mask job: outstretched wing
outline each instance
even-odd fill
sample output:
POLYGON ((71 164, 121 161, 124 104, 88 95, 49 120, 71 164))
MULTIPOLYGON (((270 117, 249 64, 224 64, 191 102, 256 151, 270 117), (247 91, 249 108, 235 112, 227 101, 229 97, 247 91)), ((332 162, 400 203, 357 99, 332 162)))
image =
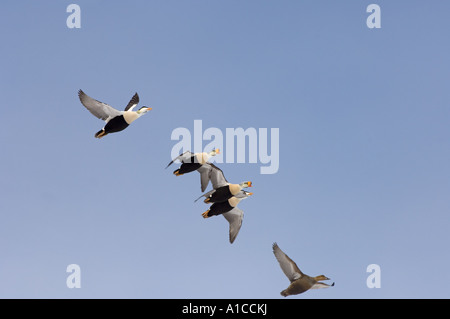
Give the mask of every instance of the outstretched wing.
POLYGON ((291 282, 292 282, 300 278, 303 274, 298 267, 295 262, 291 259, 281 250, 277 244, 278 243, 274 243, 273 246, 273 252, 280 265, 281 269, 291 282))
POLYGON ((185 152, 173 159, 166 167, 166 168, 168 167, 177 160, 181 161, 181 162, 189 160, 194 154, 189 151, 185 151, 185 152))
POLYGON ((230 243, 233 243, 237 236, 239 232, 242 225, 243 218, 244 212, 238 208, 236 207, 231 210, 223 214, 222 214, 229 223, 229 239, 230 243))
POLYGON ((208 162, 210 166, 210 178, 212 185, 214 189, 217 189, 223 186, 229 185, 229 184, 224 175, 222 170, 213 164, 208 162))
POLYGON ((136 107, 139 102, 139 97, 137 93, 136 92, 129 102, 125 109, 125 111, 131 111, 136 107))
POLYGON ((208 185, 209 181, 211 181, 213 188, 213 190, 199 197, 196 201, 203 196, 207 197, 213 193, 218 188, 229 184, 225 178, 222 170, 210 162, 207 162, 201 166, 198 170, 200 174, 201 180, 201 189, 203 193, 208 185))
POLYGON ((92 114, 98 118, 107 122, 111 119, 122 114, 122 112, 116 109, 105 103, 99 101, 92 98, 87 95, 80 89, 78 93, 79 98, 81 102, 92 114))
POLYGON ((201 190, 203 193, 206 189, 210 180, 211 170, 211 163, 208 162, 204 164, 199 168, 196 170, 200 173, 201 185, 201 190))

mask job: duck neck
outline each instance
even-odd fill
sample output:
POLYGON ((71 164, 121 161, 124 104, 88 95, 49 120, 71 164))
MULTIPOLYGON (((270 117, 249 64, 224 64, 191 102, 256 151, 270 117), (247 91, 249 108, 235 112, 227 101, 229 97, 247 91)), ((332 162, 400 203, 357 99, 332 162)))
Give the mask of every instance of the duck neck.
POLYGON ((228 201, 231 206, 236 207, 241 200, 240 198, 237 198, 233 196, 234 197, 231 197, 228 201))
POLYGON ((233 195, 235 195, 239 193, 242 189, 241 185, 239 184, 231 184, 229 185, 230 193, 233 195))
POLYGON ((123 116, 128 125, 129 124, 130 124, 142 115, 137 112, 133 111, 125 111, 123 114, 123 116))

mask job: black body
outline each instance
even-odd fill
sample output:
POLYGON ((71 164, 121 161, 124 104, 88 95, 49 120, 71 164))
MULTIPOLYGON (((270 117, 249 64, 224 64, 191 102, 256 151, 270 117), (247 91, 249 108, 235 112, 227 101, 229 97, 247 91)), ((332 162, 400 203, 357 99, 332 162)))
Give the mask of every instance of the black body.
POLYGON ((233 196, 231 193, 228 185, 226 185, 216 189, 215 192, 208 197, 207 198, 208 201, 206 202, 212 203, 223 202, 227 200, 233 196))
POLYGON ((176 170, 179 174, 183 174, 191 172, 196 170, 202 166, 202 164, 198 163, 183 163, 178 170, 176 170))
POLYGON ((94 136, 98 138, 107 135, 107 134, 121 131, 128 127, 129 125, 125 120, 122 114, 113 118, 109 121, 107 123, 104 128, 96 133, 94 136))
POLYGON ((225 213, 233 209, 234 207, 230 205, 228 201, 223 201, 225 202, 219 202, 212 204, 208 213, 208 217, 225 213))
POLYGON ((177 170, 179 174, 183 174, 188 173, 194 171, 198 169, 203 165, 199 163, 198 162, 196 156, 192 156, 188 161, 183 161, 182 164, 178 170, 177 170))
POLYGON ((121 131, 128 127, 129 125, 125 120, 123 115, 121 115, 113 118, 105 125, 104 129, 107 134, 121 131))

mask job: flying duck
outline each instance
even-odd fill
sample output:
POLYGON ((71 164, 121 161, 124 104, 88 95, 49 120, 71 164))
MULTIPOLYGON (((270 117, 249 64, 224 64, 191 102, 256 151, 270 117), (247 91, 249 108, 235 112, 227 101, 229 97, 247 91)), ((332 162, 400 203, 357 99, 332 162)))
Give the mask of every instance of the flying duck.
POLYGON ((248 197, 254 193, 243 191, 242 192, 230 198, 223 202, 219 202, 213 203, 207 211, 202 214, 203 218, 208 218, 215 215, 218 215, 226 213, 230 211, 236 207, 240 201, 248 197))
POLYGON ((273 248, 273 252, 280 265, 281 269, 291 282, 287 289, 283 290, 280 294, 285 297, 290 295, 294 295, 302 293, 310 289, 326 288, 329 287, 334 286, 334 282, 330 285, 324 283, 319 281, 326 280, 330 280, 326 276, 320 275, 315 277, 311 277, 301 272, 296 263, 285 254, 279 247, 275 242, 272 247, 273 248))
POLYGON ((241 192, 243 188, 252 187, 252 182, 248 181, 237 184, 232 184, 227 181, 224 175, 222 170, 213 164, 208 162, 209 173, 209 177, 214 189, 200 196, 196 201, 202 197, 206 197, 204 201, 206 203, 210 203, 223 202, 236 195, 241 192))
POLYGON ((93 115, 100 119, 105 121, 106 125, 99 131, 95 135, 96 138, 101 138, 107 135, 107 134, 121 131, 128 127, 132 122, 153 108, 143 106, 135 112, 133 110, 139 102, 139 97, 136 92, 122 112, 105 103, 99 101, 92 98, 87 95, 80 89, 78 95, 81 102, 93 115))
POLYGON ((237 236, 239 232, 242 225, 243 218, 244 212, 236 206, 239 201, 246 198, 253 194, 243 190, 225 202, 219 203, 214 203, 208 211, 202 214, 203 218, 207 218, 211 216, 222 214, 229 224, 229 240, 232 245, 237 236), (212 208, 213 212, 209 214, 212 208), (230 200, 233 203, 229 204, 230 200))
POLYGON ((172 160, 166 167, 168 167, 177 160, 182 163, 179 169, 175 170, 173 173, 174 175, 179 176, 196 170, 200 173, 201 181, 201 187, 202 193, 206 188, 210 179, 211 163, 208 162, 209 158, 221 153, 219 149, 215 149, 210 152, 197 153, 193 153, 189 151, 183 153, 172 160))

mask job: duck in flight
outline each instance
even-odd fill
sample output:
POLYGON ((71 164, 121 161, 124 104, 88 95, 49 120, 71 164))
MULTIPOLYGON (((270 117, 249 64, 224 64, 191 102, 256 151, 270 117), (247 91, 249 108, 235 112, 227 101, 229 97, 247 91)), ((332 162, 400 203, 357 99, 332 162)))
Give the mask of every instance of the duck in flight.
POLYGON ((203 218, 208 218, 212 216, 223 214, 237 208, 238 203, 242 200, 252 195, 253 195, 253 193, 245 191, 241 191, 241 192, 223 202, 219 202, 213 203, 207 211, 202 214, 203 218))
POLYGON ((234 196, 223 202, 217 202, 211 205, 209 210, 208 210, 201 215, 205 218, 208 218, 212 216, 218 215, 222 215, 228 221, 229 225, 229 240, 232 245, 237 236, 241 228, 244 214, 242 210, 237 207, 237 204, 242 200, 254 194, 249 192, 242 190, 234 196))
POLYGON ((294 295, 302 293, 310 289, 328 288, 335 285, 333 284, 329 285, 320 281, 329 280, 329 278, 323 275, 320 275, 315 277, 311 277, 301 272, 296 263, 285 254, 279 247, 275 242, 272 247, 273 248, 273 252, 280 265, 281 269, 291 282, 287 289, 283 290, 280 294, 285 297, 290 295, 294 295))
POLYGON ((223 202, 227 200, 241 192, 243 188, 252 187, 252 182, 250 181, 243 182, 239 184, 232 184, 227 181, 222 170, 213 164, 209 162, 205 169, 208 169, 208 172, 213 188, 214 189, 202 195, 194 201, 196 201, 202 197, 205 197, 204 203, 212 203, 223 202))
POLYGON ((167 168, 173 163, 178 160, 182 163, 180 167, 172 173, 177 176, 178 176, 195 171, 197 171, 200 173, 201 181, 201 188, 202 192, 205 191, 210 179, 210 173, 212 164, 207 161, 213 156, 220 154, 220 149, 213 149, 211 152, 195 153, 188 151, 185 152, 173 159, 166 167, 167 168))
POLYGON ((81 102, 93 115, 100 119, 105 121, 106 125, 99 131, 95 135, 96 138, 101 138, 107 135, 107 134, 121 131, 128 127, 131 123, 152 109, 149 107, 143 106, 136 111, 133 110, 139 102, 139 97, 136 92, 122 112, 105 103, 99 101, 92 98, 87 95, 80 89, 78 95, 81 102))

